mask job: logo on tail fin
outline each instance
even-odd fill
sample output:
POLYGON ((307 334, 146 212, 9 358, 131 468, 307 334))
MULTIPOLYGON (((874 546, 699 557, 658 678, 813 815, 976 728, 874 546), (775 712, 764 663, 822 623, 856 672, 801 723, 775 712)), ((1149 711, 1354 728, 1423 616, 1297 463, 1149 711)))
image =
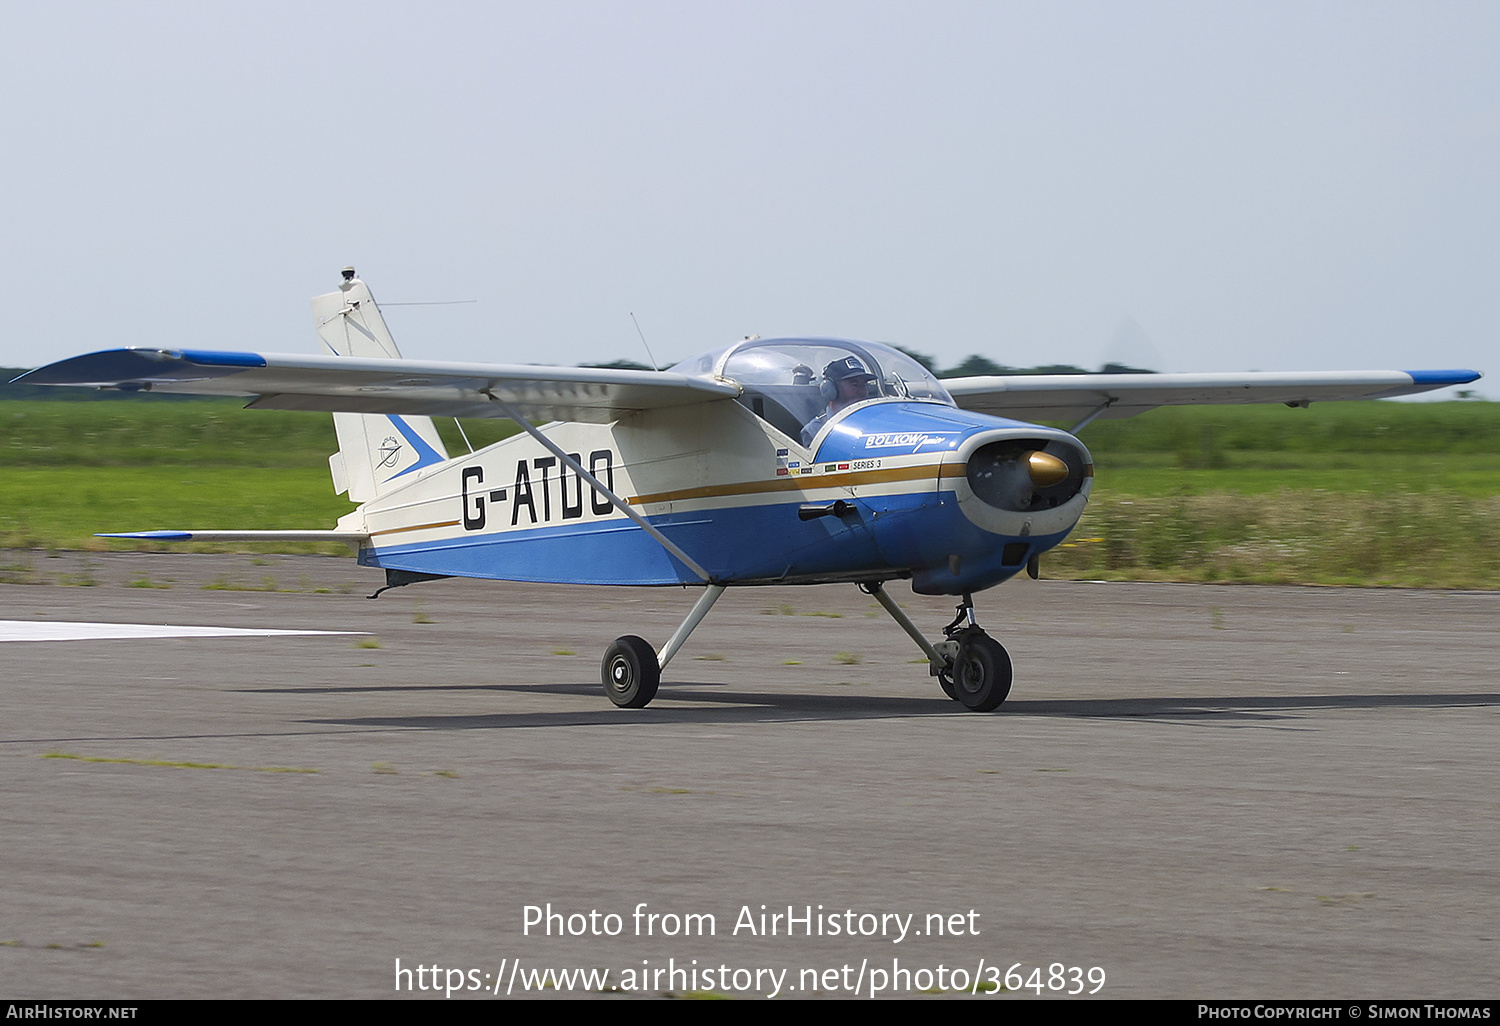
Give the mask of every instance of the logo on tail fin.
MULTIPOLYGON (((387 419, 396 427, 417 458, 414 462, 384 480, 388 481, 445 460, 446 456, 435 449, 410 425, 401 416, 387 415, 387 419)), ((404 446, 395 436, 387 436, 377 451, 381 458, 378 464, 379 468, 397 467, 402 462, 404 446)))

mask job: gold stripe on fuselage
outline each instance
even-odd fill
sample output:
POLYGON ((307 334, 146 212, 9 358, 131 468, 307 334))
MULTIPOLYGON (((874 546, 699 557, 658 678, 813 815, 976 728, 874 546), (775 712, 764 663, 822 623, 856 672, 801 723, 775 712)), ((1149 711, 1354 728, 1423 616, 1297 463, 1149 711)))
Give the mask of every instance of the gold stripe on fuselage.
POLYGON ((822 472, 814 474, 793 474, 775 479, 696 487, 631 497, 627 501, 632 505, 783 491, 796 491, 827 487, 841 487, 931 478, 935 479, 966 476, 966 464, 925 464, 916 466, 845 472, 822 472))
POLYGON ((450 521, 415 525, 385 529, 371 532, 371 537, 388 534, 433 529, 438 529, 457 526, 459 521, 454 520, 450 521))

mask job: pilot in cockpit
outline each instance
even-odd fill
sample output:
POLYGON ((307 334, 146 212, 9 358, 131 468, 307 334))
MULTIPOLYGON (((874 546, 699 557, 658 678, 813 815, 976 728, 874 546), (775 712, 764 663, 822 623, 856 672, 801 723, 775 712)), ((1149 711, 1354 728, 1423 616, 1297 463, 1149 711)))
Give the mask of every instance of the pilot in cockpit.
POLYGON ((825 411, 803 427, 801 441, 808 448, 823 426, 837 413, 847 407, 872 396, 871 383, 876 380, 876 376, 868 372, 858 358, 851 356, 830 362, 824 369, 819 391, 828 402, 825 411))

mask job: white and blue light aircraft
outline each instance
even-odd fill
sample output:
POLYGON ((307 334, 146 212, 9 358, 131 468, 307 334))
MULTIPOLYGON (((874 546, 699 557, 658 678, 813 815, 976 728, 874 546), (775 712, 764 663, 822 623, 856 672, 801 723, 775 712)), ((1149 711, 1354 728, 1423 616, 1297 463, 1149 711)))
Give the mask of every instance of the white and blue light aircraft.
POLYGON ((837 338, 746 338, 660 372, 522 365, 449 363, 402 359, 368 287, 347 267, 338 290, 312 301, 325 356, 134 347, 79 356, 29 372, 17 381, 141 391, 253 397, 248 408, 333 411, 340 451, 329 459, 335 488, 360 505, 329 531, 157 531, 109 536, 172 540, 344 540, 358 547, 360 564, 385 569, 387 587, 446 577, 606 585, 690 585, 703 594, 661 650, 636 636, 621 637, 606 650, 601 671, 606 694, 619 707, 644 707, 656 694, 661 673, 726 588, 731 586, 851 583, 875 597, 923 651, 945 692, 970 710, 992 711, 1008 696, 1012 674, 1008 652, 976 623, 972 594, 1038 567, 1038 556, 1061 542, 1081 517, 1093 482, 1093 460, 1075 434, 1094 419, 1126 417, 1166 404, 1278 402, 1305 408, 1310 402, 1406 395, 1476 380, 1473 371, 993 376, 938 380, 913 359, 885 345, 837 338), (957 615, 937 642, 927 638, 884 590, 887 582, 908 578, 917 594, 960 596, 957 615), (450 457, 433 424, 433 416, 513 419, 522 432, 479 450, 450 457), (1069 431, 1037 425, 1034 420, 1070 422, 1069 431))

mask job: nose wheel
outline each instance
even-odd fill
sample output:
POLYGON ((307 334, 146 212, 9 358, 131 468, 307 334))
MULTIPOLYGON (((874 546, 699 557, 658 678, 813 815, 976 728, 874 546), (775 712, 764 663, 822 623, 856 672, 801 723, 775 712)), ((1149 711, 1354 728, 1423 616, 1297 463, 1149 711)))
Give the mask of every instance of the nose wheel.
POLYGON ((939 683, 946 694, 972 711, 981 712, 991 711, 1003 703, 1010 691, 1013 673, 1011 661, 1005 648, 976 626, 972 626, 959 633, 957 653, 951 668, 938 673, 939 683))
POLYGON ((972 711, 987 712, 997 708, 1009 696, 1012 680, 1012 665, 1006 649, 976 624, 971 596, 965 594, 953 621, 944 628, 944 642, 930 643, 878 582, 859 585, 861 589, 876 599, 928 656, 931 674, 936 677, 945 694, 972 711))

